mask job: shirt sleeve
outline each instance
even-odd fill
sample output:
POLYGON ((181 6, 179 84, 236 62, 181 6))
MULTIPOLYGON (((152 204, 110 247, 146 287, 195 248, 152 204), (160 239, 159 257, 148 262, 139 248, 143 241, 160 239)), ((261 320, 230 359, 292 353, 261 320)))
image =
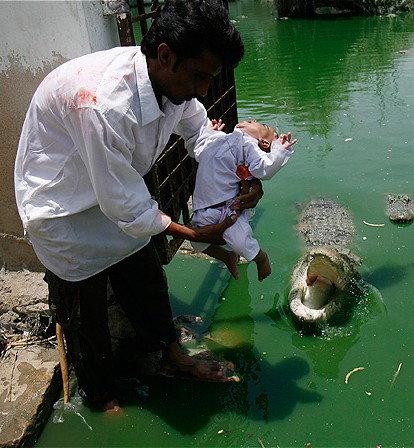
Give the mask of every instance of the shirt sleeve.
POLYGON ((195 157, 194 150, 195 145, 201 131, 204 129, 210 124, 210 120, 208 119, 206 109, 198 100, 195 99, 187 102, 181 119, 174 130, 175 133, 183 137, 187 151, 191 157, 195 157))
POLYGON ((251 174, 255 177, 262 180, 267 180, 273 177, 289 160, 294 151, 288 150, 275 142, 272 144, 270 152, 268 153, 260 149, 256 139, 244 138, 243 149, 245 160, 245 164, 248 168, 251 174))
POLYGON ((212 130, 208 125, 211 123, 209 122, 207 126, 203 127, 199 133, 199 135, 195 143, 194 150, 194 156, 197 162, 199 162, 204 153, 208 150, 210 152, 216 153, 218 148, 228 139, 228 135, 222 131, 212 130))
POLYGON ((160 211, 156 202, 151 197, 142 177, 131 164, 133 148, 132 143, 129 139, 128 127, 131 123, 126 119, 115 129, 101 112, 93 108, 81 108, 71 112, 64 118, 65 124, 73 140, 86 167, 98 203, 103 213, 127 234, 133 237, 145 237, 154 235, 162 232, 171 224, 171 218, 160 211))

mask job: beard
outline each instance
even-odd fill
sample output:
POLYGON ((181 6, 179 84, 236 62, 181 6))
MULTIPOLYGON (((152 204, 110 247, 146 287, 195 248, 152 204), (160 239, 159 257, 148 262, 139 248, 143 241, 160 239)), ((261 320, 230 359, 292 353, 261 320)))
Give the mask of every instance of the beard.
POLYGON ((196 96, 192 96, 188 95, 184 97, 179 97, 172 95, 168 93, 165 93, 166 98, 172 103, 175 105, 180 105, 184 103, 184 102, 191 101, 196 96))

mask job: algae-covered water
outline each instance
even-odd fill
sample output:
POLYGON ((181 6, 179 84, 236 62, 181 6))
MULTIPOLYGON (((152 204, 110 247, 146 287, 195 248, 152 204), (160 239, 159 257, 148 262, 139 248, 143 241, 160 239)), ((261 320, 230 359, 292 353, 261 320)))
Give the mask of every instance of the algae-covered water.
POLYGON ((240 383, 220 384, 152 378, 140 385, 126 384, 121 398, 122 415, 110 416, 93 412, 81 405, 76 408, 79 413, 64 411, 62 424, 49 421, 35 447, 303 447, 307 444, 316 447, 414 447, 414 404, 412 388, 414 381, 414 275, 413 226, 393 225, 384 214, 386 193, 413 193, 414 139, 414 16, 380 17, 315 20, 275 20, 270 2, 236 1, 230 3, 230 12, 245 40, 246 56, 236 70, 239 119, 255 118, 274 126, 281 132, 291 131, 298 140, 295 153, 288 165, 270 181, 264 183, 265 195, 258 206, 252 222, 256 236, 272 260, 272 276, 259 284, 254 265, 241 265, 240 280, 236 281, 217 263, 177 256, 167 268, 174 312, 199 314, 204 320, 203 330, 210 332, 209 348, 235 362, 241 379, 240 383), (318 337, 300 335, 285 310, 291 270, 304 251, 304 245, 295 228, 301 206, 319 197, 335 200, 349 210, 357 230, 349 248, 362 259, 360 271, 369 288, 347 323, 318 337), (353 373, 345 384, 346 375, 358 366, 364 368, 353 373))

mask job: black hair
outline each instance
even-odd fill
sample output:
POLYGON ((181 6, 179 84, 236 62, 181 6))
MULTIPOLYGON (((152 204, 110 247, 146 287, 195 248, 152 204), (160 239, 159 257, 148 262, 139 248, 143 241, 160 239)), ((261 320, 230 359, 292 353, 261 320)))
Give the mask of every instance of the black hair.
POLYGON ((222 0, 165 0, 165 4, 159 15, 154 21, 151 27, 141 41, 141 50, 148 58, 158 58, 158 46, 162 43, 167 44, 180 60, 191 58, 199 58, 204 51, 209 51, 219 58, 223 66, 235 67, 244 55, 244 45, 239 32, 229 18, 227 9, 224 5, 222 0))

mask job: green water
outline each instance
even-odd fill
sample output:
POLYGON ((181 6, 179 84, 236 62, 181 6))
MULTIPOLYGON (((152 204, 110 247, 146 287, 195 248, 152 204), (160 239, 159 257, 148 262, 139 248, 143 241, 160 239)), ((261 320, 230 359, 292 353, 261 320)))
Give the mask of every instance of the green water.
POLYGON ((414 447, 414 404, 412 390, 414 379, 413 345, 414 279, 413 226, 392 225, 385 216, 385 194, 390 193, 413 193, 414 65, 414 16, 355 18, 344 20, 275 20, 270 3, 257 1, 230 2, 231 13, 246 42, 246 57, 236 70, 239 119, 254 118, 275 126, 282 132, 290 131, 299 141, 291 161, 273 180, 264 183, 265 194, 253 219, 254 233, 272 260, 272 275, 262 283, 257 282, 255 265, 242 266, 240 280, 235 282, 219 264, 177 256, 167 268, 174 312, 201 314, 214 341, 209 341, 209 347, 235 362, 242 381, 238 383, 219 384, 152 378, 144 383, 149 387, 147 398, 142 396, 131 385, 126 385, 121 399, 123 413, 114 417, 92 412, 81 406, 78 410, 90 427, 74 412, 65 411, 63 424, 49 421, 36 447, 128 447, 304 447, 308 442, 314 447, 414 447), (292 268, 303 252, 304 245, 294 228, 301 205, 317 197, 333 199, 350 209, 357 231, 350 247, 362 260, 361 274, 372 287, 348 323, 320 337, 301 336, 290 322, 285 306, 292 268), (345 385, 345 375, 358 366, 366 369, 354 373, 345 385), (364 225, 363 220, 385 226, 375 227, 364 225))

